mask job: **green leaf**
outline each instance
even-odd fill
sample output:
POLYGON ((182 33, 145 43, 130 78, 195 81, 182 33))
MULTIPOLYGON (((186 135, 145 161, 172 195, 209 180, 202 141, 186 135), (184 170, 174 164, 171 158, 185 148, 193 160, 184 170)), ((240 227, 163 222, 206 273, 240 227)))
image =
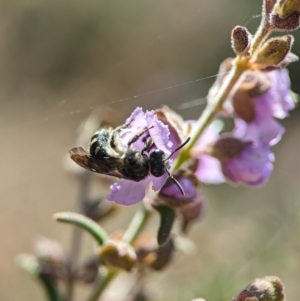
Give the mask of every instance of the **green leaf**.
POLYGON ((159 245, 163 245, 167 240, 171 232, 172 228, 175 218, 175 213, 173 208, 167 206, 161 205, 154 208, 159 212, 161 218, 160 222, 160 226, 158 230, 157 237, 157 241, 159 245))
POLYGON ((60 222, 69 223, 78 226, 83 229, 87 231, 95 238, 97 242, 101 245, 108 240, 108 236, 107 234, 96 222, 85 216, 77 213, 69 212, 62 212, 54 214, 53 218, 58 221, 60 222))

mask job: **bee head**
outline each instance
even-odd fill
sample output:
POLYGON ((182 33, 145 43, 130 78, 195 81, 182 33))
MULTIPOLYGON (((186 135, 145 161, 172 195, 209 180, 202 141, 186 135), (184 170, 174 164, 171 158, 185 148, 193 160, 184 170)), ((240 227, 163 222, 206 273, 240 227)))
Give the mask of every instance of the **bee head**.
POLYGON ((158 177, 162 176, 164 174, 165 170, 165 154, 162 150, 158 149, 156 149, 151 153, 149 157, 150 163, 150 171, 153 176, 158 177))

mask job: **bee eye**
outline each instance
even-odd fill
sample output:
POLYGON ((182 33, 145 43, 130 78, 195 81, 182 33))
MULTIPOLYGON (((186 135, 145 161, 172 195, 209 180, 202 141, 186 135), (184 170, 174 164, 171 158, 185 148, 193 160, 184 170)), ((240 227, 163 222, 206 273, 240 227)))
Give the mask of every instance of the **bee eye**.
POLYGON ((164 155, 165 155, 163 151, 158 149, 154 151, 149 155, 151 156, 149 156, 151 160, 154 160, 163 159, 164 155))

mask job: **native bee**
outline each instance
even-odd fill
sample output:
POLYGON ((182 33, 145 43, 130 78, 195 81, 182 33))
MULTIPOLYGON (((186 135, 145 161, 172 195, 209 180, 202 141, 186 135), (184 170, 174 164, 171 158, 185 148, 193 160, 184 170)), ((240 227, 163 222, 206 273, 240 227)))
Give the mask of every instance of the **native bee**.
POLYGON ((182 194, 184 194, 184 190, 179 183, 171 174, 167 167, 167 163, 171 156, 191 140, 189 138, 168 156, 160 149, 153 149, 154 144, 150 135, 144 135, 153 127, 146 128, 129 140, 127 148, 122 145, 120 138, 121 132, 128 127, 130 123, 119 126, 115 129, 109 126, 101 127, 92 137, 89 144, 88 152, 81 147, 72 148, 69 152, 70 158, 80 166, 88 170, 98 173, 139 182, 147 177, 150 173, 156 177, 161 177, 166 171, 172 180, 176 183, 182 194), (131 145, 143 136, 142 140, 144 147, 140 152, 131 145))

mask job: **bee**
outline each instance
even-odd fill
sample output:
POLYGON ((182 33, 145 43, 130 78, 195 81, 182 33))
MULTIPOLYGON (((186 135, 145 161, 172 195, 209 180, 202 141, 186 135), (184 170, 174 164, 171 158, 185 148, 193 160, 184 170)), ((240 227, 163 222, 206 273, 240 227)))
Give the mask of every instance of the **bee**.
POLYGON ((153 127, 146 128, 132 138, 127 144, 127 148, 122 145, 120 138, 121 132, 128 127, 130 123, 119 126, 115 129, 109 126, 101 127, 92 137, 89 144, 88 152, 81 147, 72 148, 69 152, 70 158, 80 166, 90 171, 98 173, 134 181, 138 182, 146 178, 150 173, 156 177, 160 177, 166 172, 178 187, 184 196, 184 191, 180 184, 171 174, 167 167, 167 163, 171 156, 189 142, 189 138, 168 156, 161 150, 157 149, 153 150, 153 139, 148 135, 142 139, 144 146, 140 152, 131 146, 153 127))

